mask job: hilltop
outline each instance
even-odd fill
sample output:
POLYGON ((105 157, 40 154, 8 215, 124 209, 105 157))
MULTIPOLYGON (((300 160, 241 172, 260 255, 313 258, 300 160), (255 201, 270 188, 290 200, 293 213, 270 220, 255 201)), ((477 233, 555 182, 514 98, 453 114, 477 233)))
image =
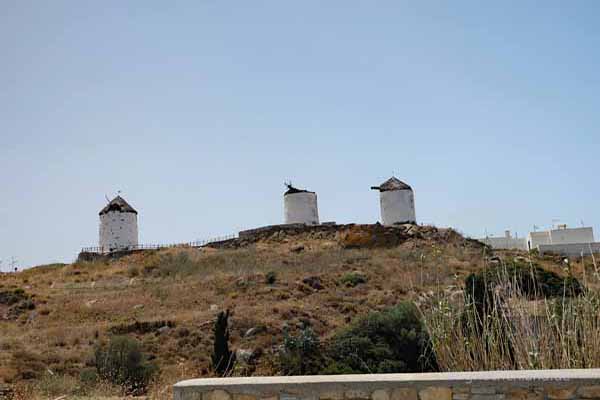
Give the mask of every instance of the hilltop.
MULTIPOLYGON (((149 391, 152 398, 169 398, 170 385, 181 379, 211 375, 212 326, 217 312, 231 310, 231 341, 240 361, 234 375, 280 375, 275 356, 283 340, 283 331, 293 332, 309 325, 323 341, 354 319, 375 310, 383 310, 405 299, 419 303, 439 290, 454 296, 462 295, 463 281, 468 274, 482 270, 492 255, 491 250, 481 243, 465 238, 456 231, 428 226, 404 225, 392 228, 375 225, 348 225, 265 229, 243 237, 200 248, 179 248, 135 252, 118 257, 43 266, 0 276, 0 383, 28 396, 76 393, 80 371, 86 367, 97 344, 116 334, 127 334, 139 340, 143 349, 160 368, 160 376, 149 391)), ((562 274, 562 261, 558 256, 535 260, 549 270, 562 274)), ((494 256, 504 258, 524 257, 520 252, 501 252, 494 256)), ((114 387, 98 389, 103 394, 118 393, 114 387)), ((579 275, 583 272, 582 265, 575 263, 571 267, 579 275)))

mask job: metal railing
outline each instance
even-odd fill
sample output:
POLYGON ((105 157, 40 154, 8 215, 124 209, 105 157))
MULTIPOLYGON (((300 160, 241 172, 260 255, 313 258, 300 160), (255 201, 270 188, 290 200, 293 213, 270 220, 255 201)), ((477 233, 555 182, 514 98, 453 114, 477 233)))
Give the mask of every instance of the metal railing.
POLYGON ((81 253, 86 253, 107 254, 122 251, 145 250, 154 250, 172 248, 196 248, 205 246, 209 244, 233 239, 237 238, 238 234, 230 234, 232 235, 227 235, 204 240, 195 241, 183 243, 163 244, 141 244, 117 248, 97 247, 85 247, 81 249, 81 253))

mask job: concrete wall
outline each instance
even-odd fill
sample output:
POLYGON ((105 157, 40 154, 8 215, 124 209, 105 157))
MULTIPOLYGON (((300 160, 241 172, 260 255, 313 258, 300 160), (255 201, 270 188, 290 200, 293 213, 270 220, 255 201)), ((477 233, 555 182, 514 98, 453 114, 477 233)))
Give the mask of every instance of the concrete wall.
POLYGON ((596 242, 594 243, 564 244, 542 245, 538 247, 540 255, 549 254, 555 254, 572 257, 579 257, 583 254, 584 256, 588 256, 592 254, 600 253, 600 243, 596 242))
POLYGON ((271 377, 199 379, 180 382, 174 386, 174 400, 390 400, 545 400, 600 399, 600 370, 596 369, 583 370, 513 371, 448 373, 400 374, 271 377))
POLYGON ((527 248, 530 250, 537 249, 539 245, 551 244, 551 237, 549 231, 543 231, 539 232, 529 232, 527 240, 527 248))
POLYGON ((318 225, 319 221, 317 201, 317 197, 316 193, 308 192, 300 192, 296 193, 292 193, 284 195, 284 214, 285 224, 290 224, 303 223, 309 225, 318 225))
POLYGON ((518 238, 512 237, 510 230, 506 230, 504 237, 489 237, 483 238, 478 240, 490 246, 494 249, 506 249, 527 250, 527 238, 518 238))
POLYGON ((413 190, 390 190, 380 192, 380 202, 382 222, 383 225, 392 225, 396 223, 404 223, 408 222, 412 223, 416 223, 416 217, 414 195, 413 190))
POLYGON ((593 228, 585 228, 580 228, 558 229, 550 231, 552 244, 567 244, 586 243, 590 243, 594 242, 593 228))
POLYGON ((528 249, 536 249, 543 245, 552 245, 573 244, 590 243, 594 243, 593 228, 582 228, 554 229, 553 230, 536 232, 530 232, 527 239, 527 243, 528 249))
POLYGON ((122 249, 138 245, 138 235, 137 214, 129 212, 111 211, 107 213, 100 215, 99 238, 99 245, 104 252, 116 249, 122 249))

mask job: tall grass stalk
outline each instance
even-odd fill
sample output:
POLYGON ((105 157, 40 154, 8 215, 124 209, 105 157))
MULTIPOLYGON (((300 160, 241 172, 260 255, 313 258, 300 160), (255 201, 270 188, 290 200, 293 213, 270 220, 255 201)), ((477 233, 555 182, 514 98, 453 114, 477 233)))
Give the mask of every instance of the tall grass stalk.
POLYGON ((560 297, 547 298, 524 292, 515 276, 511 276, 510 268, 498 268, 499 278, 485 283, 491 294, 483 313, 473 300, 474 296, 465 293, 463 299, 453 299, 446 293, 440 291, 426 304, 421 307, 425 323, 429 331, 438 363, 442 370, 453 371, 578 368, 600 368, 600 297, 597 293, 584 289, 582 294, 575 296, 565 292, 560 297))

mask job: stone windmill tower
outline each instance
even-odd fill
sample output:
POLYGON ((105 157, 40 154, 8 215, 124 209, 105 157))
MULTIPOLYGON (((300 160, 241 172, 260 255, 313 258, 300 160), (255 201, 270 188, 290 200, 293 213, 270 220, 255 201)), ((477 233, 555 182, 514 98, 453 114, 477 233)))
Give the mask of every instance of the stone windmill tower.
POLYGON ((309 225, 318 225, 319 221, 317 201, 317 193, 295 188, 291 184, 286 184, 288 189, 284 194, 284 206, 285 224, 302 223, 309 225))
POLYGON ((371 187, 371 189, 380 191, 380 198, 381 216, 383 225, 390 225, 404 223, 416 223, 416 219, 414 195, 412 188, 407 184, 394 177, 392 177, 380 185, 371 187))
POLYGON ((99 245, 102 252, 109 252, 117 250, 129 249, 138 245, 138 234, 137 211, 120 196, 117 196, 102 209, 99 214, 100 221, 99 230, 99 245))

